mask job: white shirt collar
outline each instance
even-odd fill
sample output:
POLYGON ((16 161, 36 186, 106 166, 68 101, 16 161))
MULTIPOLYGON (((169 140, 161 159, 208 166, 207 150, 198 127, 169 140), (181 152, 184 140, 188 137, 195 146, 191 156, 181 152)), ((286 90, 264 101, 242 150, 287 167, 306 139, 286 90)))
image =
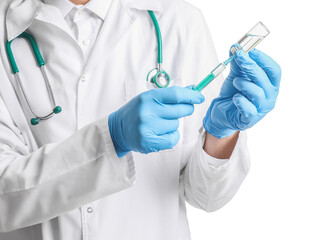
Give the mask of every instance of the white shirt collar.
POLYGON ((150 10, 154 11, 163 12, 164 7, 163 9, 164 4, 163 3, 167 1, 172 1, 170 0, 122 0, 123 4, 129 6, 129 8, 134 8, 140 10, 150 10))
MULTIPOLYGON (((28 28, 33 21, 41 10, 42 10, 43 6, 42 0, 13 0, 8 9, 7 8, 6 19, 7 36, 8 40, 12 40, 28 28)), ((150 10, 154 11, 163 12, 168 5, 173 1, 179 1, 177 0, 91 0, 90 6, 86 6, 104 20, 107 14, 111 1, 121 1, 125 8, 132 8, 140 10, 150 10)), ((66 16, 73 7, 74 3, 73 5, 69 0, 44 0, 48 5, 50 4, 57 7, 60 11, 63 16, 66 16)))
MULTIPOLYGON (((88 9, 92 12, 94 13, 103 20, 104 20, 107 14, 109 8, 111 4, 112 0, 90 0, 87 4, 82 7, 88 9)), ((68 0, 44 0, 45 3, 54 6, 58 8, 64 17, 74 8, 75 8, 79 7, 68 0)))

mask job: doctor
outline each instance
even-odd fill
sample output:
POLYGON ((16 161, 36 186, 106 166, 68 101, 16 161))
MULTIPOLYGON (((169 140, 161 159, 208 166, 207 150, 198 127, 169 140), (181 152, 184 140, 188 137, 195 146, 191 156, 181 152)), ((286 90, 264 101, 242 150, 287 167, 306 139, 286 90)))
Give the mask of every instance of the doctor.
MULTIPOLYGON (((233 197, 249 170, 249 156, 246 146, 246 137, 243 131, 253 126, 273 108, 278 93, 281 70, 271 58, 256 49, 248 55, 241 51, 236 52, 229 75, 222 85, 223 78, 217 79, 203 91, 203 95, 186 87, 199 82, 218 62, 209 32, 200 11, 182 0, 71 0, 1 0, 0 5, 0 164, 0 240, 77 240, 81 239, 154 240, 184 240, 190 238, 185 206, 185 201, 194 206, 209 212, 218 210, 233 197), (14 39, 24 31, 34 36, 46 63, 45 67, 57 104, 62 107, 62 112, 34 126, 29 123, 33 116, 11 70, 4 44, 14 39), (157 45, 154 26, 146 10, 152 10, 155 14, 162 32, 164 57, 163 67, 169 74, 172 80, 168 88, 153 89, 152 83, 146 83, 147 72, 156 66, 157 45)), ((30 48, 26 40, 19 38, 12 42, 12 50, 19 68, 23 87, 30 105, 37 114, 44 115, 50 111, 51 103, 40 72, 30 48)))

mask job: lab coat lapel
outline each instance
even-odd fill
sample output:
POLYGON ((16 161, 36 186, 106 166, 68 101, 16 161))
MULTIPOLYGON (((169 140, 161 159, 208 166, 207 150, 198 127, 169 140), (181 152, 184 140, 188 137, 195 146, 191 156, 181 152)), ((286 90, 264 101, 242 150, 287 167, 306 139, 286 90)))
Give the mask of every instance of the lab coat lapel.
POLYGON ((112 51, 116 46, 121 39, 131 27, 135 20, 135 16, 133 16, 129 13, 129 9, 118 0, 113 0, 96 41, 91 53, 87 60, 85 65, 84 72, 88 72, 90 70, 107 57, 112 51))
POLYGON ((27 29, 33 22, 35 20, 41 21, 46 23, 51 24, 63 30, 75 41, 75 39, 72 35, 70 30, 58 8, 50 5, 44 4, 39 0, 14 0, 10 5, 7 11, 6 18, 6 24, 8 40, 10 41, 14 39, 27 29))
POLYGON ((37 15, 40 11, 42 6, 41 2, 37 0, 14 0, 10 5, 7 11, 6 16, 6 21, 7 37, 9 41, 13 40, 15 38, 27 29, 31 24, 34 20, 37 15))
POLYGON ((62 30, 67 33, 68 36, 70 37, 76 42, 75 38, 74 37, 71 33, 71 31, 60 11, 57 7, 50 5, 44 4, 43 3, 39 13, 36 17, 35 19, 38 21, 39 21, 50 24, 62 30))

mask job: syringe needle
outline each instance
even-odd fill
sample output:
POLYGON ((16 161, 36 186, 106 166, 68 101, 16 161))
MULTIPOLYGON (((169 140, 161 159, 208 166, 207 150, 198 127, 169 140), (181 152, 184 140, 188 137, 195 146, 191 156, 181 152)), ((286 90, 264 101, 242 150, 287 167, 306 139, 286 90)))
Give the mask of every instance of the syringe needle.
POLYGON ((223 62, 226 67, 234 58, 234 55, 231 55, 228 59, 223 62))

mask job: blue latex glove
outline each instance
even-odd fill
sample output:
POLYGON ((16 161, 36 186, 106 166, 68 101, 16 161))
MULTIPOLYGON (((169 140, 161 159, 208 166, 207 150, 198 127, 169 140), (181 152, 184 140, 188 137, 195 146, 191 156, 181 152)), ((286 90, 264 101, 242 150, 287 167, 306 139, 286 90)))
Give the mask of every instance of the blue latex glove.
POLYGON ((278 95, 281 76, 281 68, 275 61, 261 51, 255 49, 246 54, 244 51, 240 50, 235 53, 235 58, 231 63, 231 68, 230 73, 223 84, 218 98, 214 99, 204 119, 204 126, 207 132, 218 138, 223 138, 233 134, 237 131, 245 130, 253 126, 265 116, 269 112, 273 109, 278 95))
POLYGON ((110 132, 118 157, 121 157, 130 151, 134 151, 144 153, 156 152, 161 150, 173 148, 177 143, 179 139, 179 134, 178 130, 179 123, 178 119, 192 114, 194 110, 194 104, 201 104, 204 100, 204 96, 200 93, 190 88, 176 87, 170 87, 168 88, 155 89, 142 93, 134 98, 114 113, 110 114, 108 123, 110 132))

